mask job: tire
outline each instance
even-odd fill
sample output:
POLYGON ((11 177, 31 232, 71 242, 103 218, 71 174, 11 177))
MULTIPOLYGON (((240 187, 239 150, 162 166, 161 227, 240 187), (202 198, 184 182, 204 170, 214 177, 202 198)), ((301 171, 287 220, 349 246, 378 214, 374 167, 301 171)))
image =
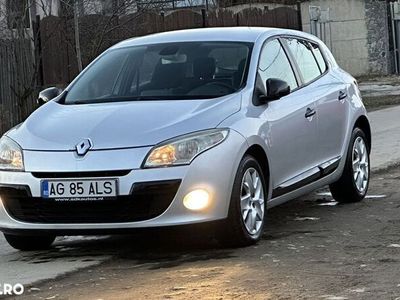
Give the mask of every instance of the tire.
POLYGON ((10 246, 18 250, 27 251, 42 250, 49 249, 51 245, 54 241, 56 237, 54 236, 34 236, 16 235, 4 234, 4 236, 10 246))
POLYGON ((217 239, 222 245, 230 247, 239 247, 251 245, 259 241, 263 233, 266 211, 266 200, 267 195, 266 182, 261 167, 255 158, 247 154, 241 161, 236 174, 233 186, 228 216, 218 227, 217 232, 217 239), (251 189, 251 181, 253 184, 251 189), (244 214, 246 214, 246 219, 244 214))
POLYGON ((369 145, 365 133, 359 128, 355 128, 352 133, 352 137, 350 142, 345 165, 343 173, 340 179, 336 182, 330 185, 330 190, 334 199, 340 203, 347 203, 358 202, 364 199, 368 191, 370 176, 370 160, 369 156, 370 152, 369 145))

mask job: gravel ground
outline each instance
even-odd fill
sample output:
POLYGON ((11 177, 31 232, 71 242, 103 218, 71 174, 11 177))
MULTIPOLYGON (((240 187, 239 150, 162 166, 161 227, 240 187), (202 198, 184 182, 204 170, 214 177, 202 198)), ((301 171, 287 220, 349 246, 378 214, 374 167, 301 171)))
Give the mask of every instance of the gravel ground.
POLYGON ((329 300, 352 299, 396 299, 400 294, 400 238, 399 234, 400 214, 399 189, 400 167, 374 173, 368 200, 355 204, 337 205, 324 190, 270 210, 265 233, 261 242, 255 246, 237 249, 224 249, 201 233, 194 231, 181 231, 143 232, 134 236, 123 236, 97 240, 71 241, 63 251, 63 256, 81 257, 89 252, 93 255, 105 255, 112 254, 114 258, 99 265, 28 287, 25 295, 17 299, 216 299, 325 299, 329 300))

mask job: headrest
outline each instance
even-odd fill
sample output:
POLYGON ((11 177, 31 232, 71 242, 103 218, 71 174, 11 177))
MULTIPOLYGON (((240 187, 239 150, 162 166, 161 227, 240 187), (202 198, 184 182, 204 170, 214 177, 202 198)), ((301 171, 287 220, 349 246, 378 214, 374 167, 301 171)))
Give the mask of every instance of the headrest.
POLYGON ((204 57, 200 58, 197 58, 193 63, 193 70, 195 78, 206 80, 212 79, 215 73, 216 66, 216 62, 214 58, 208 57, 204 57))
POLYGON ((161 60, 155 68, 151 81, 152 85, 158 89, 171 88, 175 88, 180 86, 184 77, 184 63, 179 63, 161 64, 161 60))

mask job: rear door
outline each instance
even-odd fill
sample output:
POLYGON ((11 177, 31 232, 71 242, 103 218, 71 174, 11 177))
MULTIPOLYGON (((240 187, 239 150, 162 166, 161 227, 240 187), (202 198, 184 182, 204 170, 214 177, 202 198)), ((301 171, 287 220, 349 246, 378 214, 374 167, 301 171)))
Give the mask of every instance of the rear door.
POLYGON ((331 171, 338 163, 344 138, 345 130, 347 125, 346 110, 347 92, 346 85, 340 81, 339 76, 335 76, 330 72, 329 67, 318 45, 315 43, 297 38, 286 38, 286 43, 296 61, 304 83, 301 93, 306 97, 313 99, 316 105, 316 115, 318 126, 318 137, 311 153, 316 164, 331 171))
POLYGON ((318 100, 317 104, 318 122, 318 128, 319 160, 325 163, 338 163, 337 159, 342 155, 344 142, 347 128, 348 117, 348 111, 349 107, 348 102, 348 85, 342 82, 339 76, 336 76, 332 74, 321 50, 317 44, 311 43, 312 50, 321 69, 326 75, 319 80, 319 88, 321 91, 321 95, 318 100))

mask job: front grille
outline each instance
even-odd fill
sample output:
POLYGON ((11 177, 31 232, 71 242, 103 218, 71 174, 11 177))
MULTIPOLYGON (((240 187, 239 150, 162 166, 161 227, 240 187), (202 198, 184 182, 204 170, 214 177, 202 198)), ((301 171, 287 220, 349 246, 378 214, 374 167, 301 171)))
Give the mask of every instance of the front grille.
POLYGON ((117 223, 142 221, 157 217, 163 213, 170 205, 180 185, 181 180, 172 180, 168 181, 146 182, 133 185, 131 194, 127 196, 119 196, 113 200, 91 201, 56 201, 51 199, 39 198, 34 198, 30 196, 29 189, 24 189, 12 187, 0 187, 0 195, 4 206, 10 216, 17 220, 25 222, 36 223, 117 223))

